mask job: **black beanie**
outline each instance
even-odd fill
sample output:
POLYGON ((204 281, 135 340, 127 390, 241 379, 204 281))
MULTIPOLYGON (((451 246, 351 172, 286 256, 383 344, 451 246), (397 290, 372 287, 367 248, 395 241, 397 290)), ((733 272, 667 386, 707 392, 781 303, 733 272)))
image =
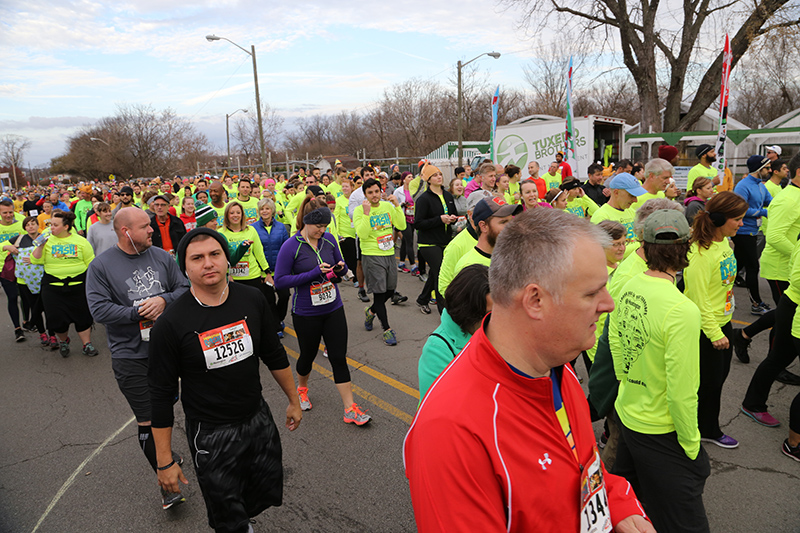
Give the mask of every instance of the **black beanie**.
POLYGON ((326 225, 330 224, 332 218, 331 211, 326 207, 320 207, 310 212, 304 216, 302 220, 305 225, 326 225))
POLYGON ((203 234, 208 235, 217 240, 221 246, 225 255, 227 262, 230 263, 230 252, 226 238, 218 232, 209 228, 199 227, 192 230, 182 237, 177 247, 177 253, 179 268, 186 276, 186 269, 185 264, 186 258, 185 256, 189 243, 199 235, 203 234))

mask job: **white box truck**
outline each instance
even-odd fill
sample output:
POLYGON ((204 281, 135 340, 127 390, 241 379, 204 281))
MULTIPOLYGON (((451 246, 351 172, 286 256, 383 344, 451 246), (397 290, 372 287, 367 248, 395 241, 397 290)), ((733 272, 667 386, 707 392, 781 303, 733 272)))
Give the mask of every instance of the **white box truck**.
MULTIPOLYGON (((527 166, 530 161, 538 161, 540 168, 540 176, 546 173, 557 152, 564 151, 565 119, 544 115, 533 115, 516 120, 506 125, 497 127, 494 140, 496 162, 503 165, 513 164, 521 168, 523 179, 528 177, 527 166)), ((625 120, 597 115, 574 116, 575 158, 570 157, 568 161, 572 168, 573 174, 583 181, 587 179, 587 167, 597 161, 603 162, 607 153, 609 161, 620 161, 624 142, 625 120)))

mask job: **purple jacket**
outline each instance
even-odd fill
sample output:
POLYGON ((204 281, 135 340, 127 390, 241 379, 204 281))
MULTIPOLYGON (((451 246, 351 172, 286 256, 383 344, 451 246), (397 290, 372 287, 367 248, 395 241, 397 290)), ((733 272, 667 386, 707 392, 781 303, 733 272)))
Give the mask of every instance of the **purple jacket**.
MULTIPOLYGON (((311 296, 311 286, 325 282, 328 278, 320 271, 320 262, 312 247, 298 232, 285 242, 278 253, 274 274, 275 288, 280 289, 294 287, 294 293, 292 299, 292 313, 303 316, 318 316, 327 314, 334 311, 343 306, 338 286, 334 285, 336 292, 335 299, 329 303, 316 306, 312 305, 311 296)), ((317 250, 322 261, 333 266, 343 260, 338 248, 331 235, 327 231, 319 241, 317 250)), ((331 280, 336 284, 340 280, 337 276, 331 280)))

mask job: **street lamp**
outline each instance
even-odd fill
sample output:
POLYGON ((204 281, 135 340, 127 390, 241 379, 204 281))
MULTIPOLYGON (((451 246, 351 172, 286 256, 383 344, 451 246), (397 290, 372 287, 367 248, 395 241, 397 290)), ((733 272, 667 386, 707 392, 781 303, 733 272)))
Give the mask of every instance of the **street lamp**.
POLYGON ((487 55, 495 59, 499 58, 501 54, 496 52, 490 52, 488 53, 483 53, 472 59, 464 63, 459 60, 457 64, 457 101, 458 115, 457 119, 458 129, 458 166, 462 166, 463 148, 463 135, 462 112, 463 101, 462 90, 462 68, 472 62, 485 55, 487 55))
POLYGON ((107 146, 109 146, 110 147, 109 143, 104 140, 100 138, 90 137, 90 141, 97 141, 101 142, 107 146))
POLYGON ((256 54, 254 45, 251 45, 251 51, 249 51, 227 38, 213 35, 206 35, 206 39, 210 42, 221 40, 227 41, 240 49, 252 57, 255 88, 255 93, 260 146, 262 170, 266 160, 266 156, 264 138, 260 100, 257 72, 256 54))
POLYGON ((247 109, 242 108, 237 110, 230 114, 226 114, 226 132, 227 146, 228 166, 231 167, 232 163, 230 151, 229 126, 229 118, 235 114, 240 111, 247 113, 247 109))

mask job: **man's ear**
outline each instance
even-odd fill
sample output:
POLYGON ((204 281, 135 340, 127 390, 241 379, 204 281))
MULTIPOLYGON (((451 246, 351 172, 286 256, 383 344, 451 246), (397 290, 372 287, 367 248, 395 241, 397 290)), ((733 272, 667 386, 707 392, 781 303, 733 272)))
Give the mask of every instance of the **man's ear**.
POLYGON ((529 317, 535 320, 541 320, 544 314, 546 305, 547 304, 545 291, 538 284, 528 284, 521 292, 520 304, 522 308, 529 317))

